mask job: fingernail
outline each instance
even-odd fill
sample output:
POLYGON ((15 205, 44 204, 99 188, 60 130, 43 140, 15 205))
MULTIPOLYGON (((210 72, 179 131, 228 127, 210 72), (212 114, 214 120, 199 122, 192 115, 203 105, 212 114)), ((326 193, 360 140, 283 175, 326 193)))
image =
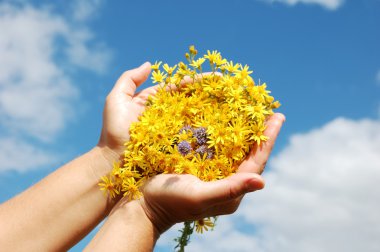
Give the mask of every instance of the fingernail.
POLYGON ((280 113, 279 114, 278 112, 277 117, 283 121, 281 122, 285 122, 286 120, 286 118, 284 114, 280 113))

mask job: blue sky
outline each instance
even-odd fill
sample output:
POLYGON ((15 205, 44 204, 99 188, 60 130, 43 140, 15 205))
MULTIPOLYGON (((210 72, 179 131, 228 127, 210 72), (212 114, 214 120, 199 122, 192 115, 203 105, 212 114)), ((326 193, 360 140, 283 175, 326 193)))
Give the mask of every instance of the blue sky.
MULTIPOLYGON (((220 224, 214 232, 195 237, 188 250, 199 252, 199 248, 222 251, 311 251, 359 251, 374 251, 380 249, 380 244, 376 239, 380 222, 380 206, 376 197, 380 192, 375 180, 380 174, 380 78, 380 0, 278 0, 166 1, 104 1, 100 0, 68 1, 20 1, 0 1, 0 202, 7 200, 36 182, 61 165, 96 145, 99 136, 104 99, 121 73, 148 61, 162 60, 172 65, 181 60, 189 45, 194 44, 202 54, 208 49, 220 51, 224 57, 251 66, 256 81, 266 82, 272 93, 284 105, 278 110, 288 116, 265 175, 267 186, 264 191, 248 197, 234 216, 219 218, 220 224)), ((165 251, 172 247, 170 241, 176 234, 175 228, 161 238, 156 250, 165 251)), ((91 237, 88 237, 71 251, 80 251, 91 237)), ((149 80, 143 87, 152 85, 149 80)))

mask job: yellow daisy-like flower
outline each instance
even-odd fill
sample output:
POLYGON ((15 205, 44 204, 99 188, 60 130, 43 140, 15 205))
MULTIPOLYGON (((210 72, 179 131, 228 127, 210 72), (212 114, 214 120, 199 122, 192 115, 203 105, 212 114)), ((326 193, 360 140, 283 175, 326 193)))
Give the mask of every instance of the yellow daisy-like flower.
POLYGON ((162 62, 163 61, 158 61, 160 62, 156 61, 155 64, 154 63, 151 67, 152 70, 157 71, 159 68, 162 62))
MULTIPOLYGON (((156 62, 152 66, 152 79, 154 83, 163 83, 153 97, 149 97, 145 110, 134 124, 130 126, 130 139, 125 144, 125 152, 122 164, 116 164, 109 175, 101 178, 99 185, 101 190, 109 193, 110 197, 114 198, 118 195, 123 195, 130 200, 137 199, 142 196, 141 188, 147 179, 160 174, 190 174, 206 182, 225 178, 237 172, 238 167, 247 156, 253 145, 260 145, 269 138, 264 134, 266 127, 265 123, 267 119, 280 104, 270 93, 265 83, 256 85, 248 65, 242 65, 223 58, 219 51, 209 51, 201 57, 194 59, 198 53, 194 46, 190 46, 189 51, 185 55, 188 64, 181 62, 171 67, 166 63, 161 67, 162 61, 156 62), (211 74, 205 74, 201 71, 207 67, 211 67, 211 74), (184 79, 192 78, 185 85, 181 85, 184 79), (168 84, 175 84, 176 88, 169 88, 168 84)), ((213 227, 214 223, 209 217, 192 223, 196 231, 201 233, 213 227)))
POLYGON ((239 64, 235 64, 231 61, 229 62, 228 62, 224 65, 222 69, 226 70, 227 71, 232 74, 233 73, 237 73, 239 70, 240 65, 239 64))
POLYGON ((206 219, 202 219, 195 221, 195 226, 196 232, 201 233, 205 232, 203 231, 208 231, 211 227, 211 230, 214 226, 214 223, 209 219, 211 218, 204 218, 206 219))
POLYGON ((168 74, 170 76, 172 75, 174 71, 177 67, 177 65, 172 66, 174 67, 169 67, 169 66, 168 64, 164 64, 163 67, 164 69, 168 74))
POLYGON ((204 58, 200 58, 196 60, 193 60, 191 64, 189 65, 192 66, 197 69, 201 69, 202 64, 206 61, 205 60, 204 58))
POLYGON ((160 83, 164 82, 164 78, 165 79, 167 75, 163 73, 159 70, 155 71, 153 71, 152 76, 153 83, 160 83))
POLYGON ((242 79, 246 78, 247 76, 253 72, 254 71, 249 71, 249 66, 247 65, 243 66, 245 67, 241 66, 240 67, 241 69, 237 71, 237 76, 242 79))
POLYGON ((107 176, 103 176, 101 179, 101 182, 98 183, 99 187, 100 185, 100 190, 101 190, 105 193, 107 193, 108 192, 111 197, 112 198, 116 197, 116 195, 120 193, 120 192, 117 187, 117 186, 114 182, 112 177, 107 176))
POLYGON ((126 196, 130 199, 128 200, 132 200, 140 198, 142 195, 141 191, 139 189, 142 184, 143 181, 141 180, 140 179, 137 183, 134 177, 129 177, 124 180, 122 186, 123 191, 125 191, 124 195, 122 196, 126 196))
POLYGON ((208 53, 204 55, 204 58, 209 60, 210 64, 214 64, 218 61, 221 56, 220 57, 220 53, 215 50, 211 52, 209 49, 207 52, 208 53))

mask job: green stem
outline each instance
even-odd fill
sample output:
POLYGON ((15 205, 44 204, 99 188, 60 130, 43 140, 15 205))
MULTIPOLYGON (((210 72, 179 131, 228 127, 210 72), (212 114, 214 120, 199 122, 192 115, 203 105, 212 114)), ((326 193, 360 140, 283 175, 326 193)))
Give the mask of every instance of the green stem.
POLYGON ((177 252, 184 252, 185 247, 187 246, 190 241, 191 234, 192 234, 194 229, 194 225, 190 225, 195 222, 192 221, 186 221, 185 223, 184 221, 184 226, 182 230, 179 231, 182 233, 180 237, 176 238, 175 241, 178 242, 178 243, 175 248, 176 249, 178 248, 177 252))

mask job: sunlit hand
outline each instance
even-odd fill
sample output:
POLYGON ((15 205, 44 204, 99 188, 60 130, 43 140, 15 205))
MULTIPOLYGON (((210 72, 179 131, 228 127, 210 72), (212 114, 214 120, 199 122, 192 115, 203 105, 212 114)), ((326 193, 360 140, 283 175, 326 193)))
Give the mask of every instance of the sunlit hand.
POLYGON ((129 138, 129 128, 132 123, 138 120, 138 116, 144 111, 146 102, 149 96, 155 90, 151 88, 146 89, 139 93, 135 93, 137 87, 146 81, 150 73, 150 63, 148 62, 137 68, 125 72, 118 80, 106 100, 103 116, 103 126, 98 146, 101 147, 106 157, 111 163, 118 160, 124 149, 124 144, 129 138))
MULTIPOLYGON (((281 127, 285 119, 282 114, 274 114, 266 123, 267 127, 265 134, 270 139, 259 147, 254 147, 248 156, 241 164, 236 174, 222 180, 210 182, 203 182, 193 175, 161 174, 146 181, 143 190, 143 196, 140 200, 129 202, 127 197, 122 198, 113 209, 108 219, 96 236, 88 246, 89 251, 103 251, 112 247, 116 250, 141 251, 151 251, 159 235, 176 223, 191 220, 196 220, 206 217, 233 213, 238 207, 243 197, 246 193, 262 189, 264 185, 264 181, 260 175, 263 171, 281 127), (140 237, 145 237, 144 241, 140 237)), ((104 114, 104 123, 99 145, 103 149, 114 155, 108 155, 111 162, 118 159, 124 148, 124 144, 129 138, 129 128, 132 122, 137 121, 138 117, 143 111, 148 97, 156 92, 157 87, 152 87, 144 90, 140 93, 135 94, 136 88, 146 80, 150 72, 150 64, 144 64, 138 68, 127 72, 120 78, 107 98, 104 114)), ((183 85, 191 81, 185 79, 183 85)))
MULTIPOLYGON (((189 220, 194 220, 206 217, 233 213, 237 209, 244 194, 250 192, 264 188, 264 182, 260 175, 263 171, 282 125, 285 119, 282 114, 277 113, 270 117, 266 124, 267 128, 264 134, 270 138, 259 147, 254 146, 249 155, 242 163, 239 168, 238 173, 225 179, 213 182, 203 182, 191 175, 174 175, 164 174, 156 176, 146 183, 144 190, 144 197, 139 201, 146 214, 161 234, 173 224, 189 220)), ((117 160, 124 148, 124 144, 129 138, 129 128, 131 123, 136 121, 145 108, 145 104, 149 96, 155 93, 155 87, 146 89, 139 93, 135 94, 136 88, 148 78, 150 71, 150 64, 146 63, 138 68, 125 72, 120 78, 107 98, 104 113, 104 123, 99 145, 113 153, 110 160, 117 160)))
POLYGON ((265 133, 270 139, 259 147, 253 148, 249 155, 239 167, 238 173, 222 180, 211 182, 203 182, 196 177, 191 175, 178 175, 164 174, 156 176, 146 183, 144 190, 144 197, 139 201, 148 217, 152 221, 160 234, 176 223, 191 220, 197 220, 205 217, 229 214, 233 213, 237 209, 244 194, 250 192, 262 189, 265 183, 259 174, 263 171, 275 142, 276 138, 285 119, 282 114, 274 114, 267 122, 267 128, 265 133))

